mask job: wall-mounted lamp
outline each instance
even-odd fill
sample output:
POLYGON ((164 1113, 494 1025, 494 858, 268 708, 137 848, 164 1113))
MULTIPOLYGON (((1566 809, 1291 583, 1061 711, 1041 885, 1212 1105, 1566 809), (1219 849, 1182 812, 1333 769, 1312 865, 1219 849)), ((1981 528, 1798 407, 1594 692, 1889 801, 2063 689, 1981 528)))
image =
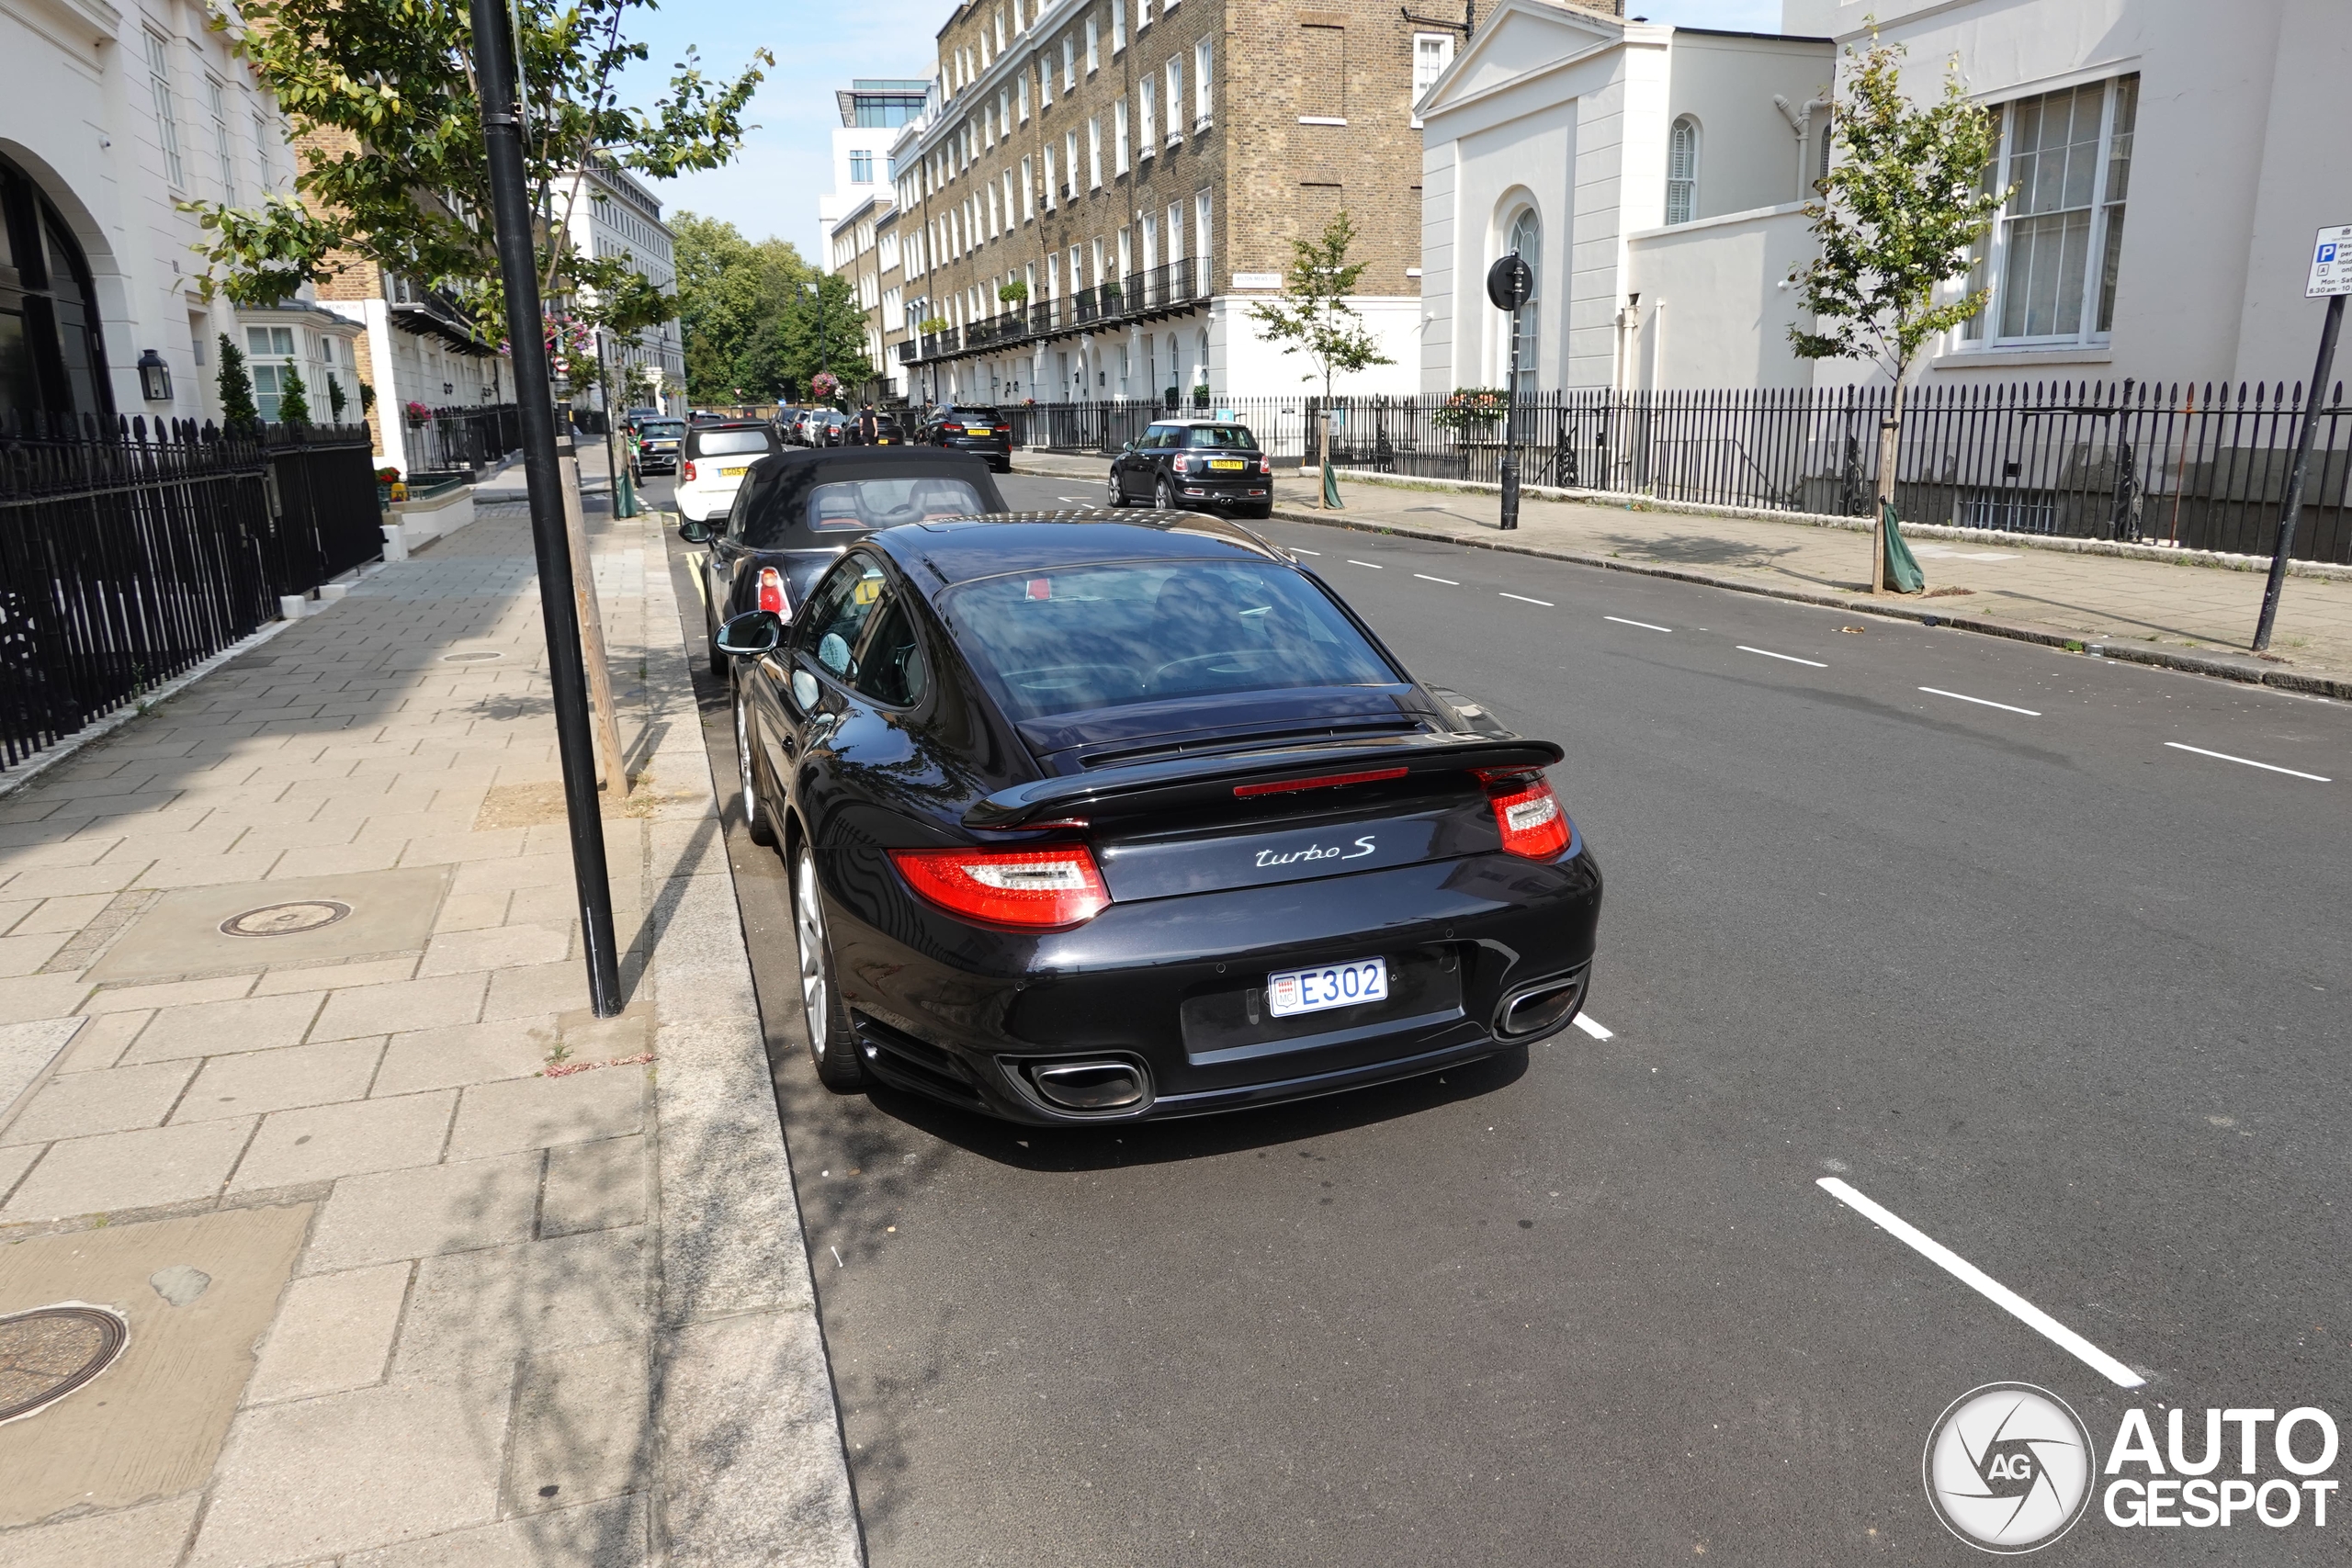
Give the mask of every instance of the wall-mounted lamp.
POLYGON ((152 402, 170 402, 173 397, 172 380, 168 367, 156 350, 151 348, 143 351, 136 365, 140 377, 144 399, 152 402))

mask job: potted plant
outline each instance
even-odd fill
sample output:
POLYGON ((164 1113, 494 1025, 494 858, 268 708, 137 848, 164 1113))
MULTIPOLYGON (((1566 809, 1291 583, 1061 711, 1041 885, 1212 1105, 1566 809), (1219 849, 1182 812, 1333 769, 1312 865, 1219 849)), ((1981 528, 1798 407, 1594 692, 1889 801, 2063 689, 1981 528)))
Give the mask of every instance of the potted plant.
POLYGON ((927 335, 934 335, 946 330, 950 323, 943 317, 934 316, 922 320, 918 323, 917 330, 922 333, 927 335))
POLYGON ((405 412, 409 424, 415 426, 422 426, 431 422, 434 416, 432 409, 421 401, 412 400, 405 404, 405 412))
POLYGON ((1211 390, 1207 382, 1202 382, 1195 385, 1192 390, 1193 405, 1197 408, 1205 408, 1209 405, 1211 398, 1211 390))
POLYGON ((1455 389, 1430 416, 1433 424, 1454 433, 1457 437, 1477 438, 1487 436, 1506 416, 1510 397, 1503 389, 1468 388, 1455 389))
POLYGON ((1026 301, 1029 292, 1026 282, 1016 280, 998 287, 997 296, 1001 302, 1017 306, 1026 301))
POLYGON ((379 509, 387 507, 393 502, 406 500, 406 487, 401 481, 401 471, 397 466, 387 464, 376 469, 375 476, 379 496, 379 509))

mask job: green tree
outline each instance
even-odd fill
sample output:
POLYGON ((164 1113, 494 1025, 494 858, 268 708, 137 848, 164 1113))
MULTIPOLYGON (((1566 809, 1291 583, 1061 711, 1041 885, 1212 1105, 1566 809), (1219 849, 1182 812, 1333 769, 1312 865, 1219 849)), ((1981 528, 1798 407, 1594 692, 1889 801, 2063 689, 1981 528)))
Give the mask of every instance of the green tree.
POLYGON ((1356 233, 1345 210, 1340 210, 1315 241, 1293 241, 1295 255, 1281 299, 1251 305, 1250 312, 1269 339, 1285 345, 1285 352, 1305 354, 1314 369, 1302 379, 1321 379, 1324 398, 1329 399, 1334 374, 1395 363, 1378 351, 1377 341, 1345 299, 1353 293, 1366 264, 1347 261, 1356 233))
POLYGON ((223 429, 247 431, 259 425, 260 417, 243 353, 226 333, 218 336, 220 365, 216 381, 222 408, 223 429))
POLYGON ((339 379, 332 370, 327 375, 327 392, 332 418, 336 424, 341 425, 344 412, 348 401, 348 397, 339 379))
POLYGON ((287 424, 307 423, 311 419, 307 399, 307 388, 296 367, 289 362, 281 369, 278 411, 279 423, 287 424))
MULTIPOLYGON (((277 303, 305 281, 324 282, 356 256, 455 296, 480 321, 503 320, 468 7, 452 0, 242 0, 234 16, 216 8, 213 20, 287 114, 301 152, 294 198, 269 197, 258 209, 191 202, 206 232, 207 284, 243 306, 277 303)), ((735 154, 746 128, 741 118, 762 73, 751 66, 729 82, 706 79, 691 50, 650 108, 623 107, 618 79, 649 51, 623 35, 628 11, 651 0, 514 0, 526 127, 524 151, 536 207, 560 220, 537 234, 543 294, 590 322, 623 332, 670 318, 675 301, 621 256, 583 255, 561 235, 560 221, 582 196, 578 171, 597 158, 658 180, 721 164, 735 154)))
POLYGON ((865 354, 865 317, 842 277, 820 272, 787 242, 774 238, 752 243, 731 223, 683 212, 673 225, 689 398, 699 404, 778 397, 787 383, 803 389, 816 371, 829 367, 847 386, 858 387, 874 374, 865 354), (810 293, 810 284, 820 284, 822 299, 810 293))
POLYGON ((1905 383, 1920 353, 1933 337, 1955 328, 1983 310, 1990 290, 1979 288, 1938 304, 1938 290, 1971 275, 1971 253, 2011 192, 1990 187, 1996 130, 1993 113, 1967 98, 1955 59, 1948 64, 1940 100, 1917 107, 1904 96, 1900 79, 1902 46, 1880 44, 1873 28, 1870 48, 1859 53, 1849 46, 1834 121, 1839 155, 1805 210, 1820 252, 1815 262, 1792 273, 1804 309, 1815 315, 1815 329, 1790 328, 1794 353, 1806 359, 1867 359, 1887 371, 1894 384, 1889 419, 1881 433, 1873 591, 1883 588, 1905 383))

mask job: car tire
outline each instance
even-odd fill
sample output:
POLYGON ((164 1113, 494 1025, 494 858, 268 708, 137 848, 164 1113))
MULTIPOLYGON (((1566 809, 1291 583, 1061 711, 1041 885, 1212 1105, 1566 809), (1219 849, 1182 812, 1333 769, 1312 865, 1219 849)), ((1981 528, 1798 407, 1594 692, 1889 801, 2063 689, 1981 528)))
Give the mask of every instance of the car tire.
POLYGON ((865 1087, 865 1073, 840 993, 825 926, 822 898, 811 849, 805 841, 795 852, 793 873, 794 925, 798 959, 804 1017, 811 1058, 820 1081, 837 1093, 852 1093, 865 1087))
POLYGON ((736 682, 733 700, 735 741, 741 809, 748 835, 755 844, 773 848, 777 840, 770 811, 762 796, 757 761, 752 742, 752 727, 755 723, 742 682, 736 682))
POLYGON ((706 610, 706 622, 708 667, 712 678, 725 680, 729 676, 729 658, 717 647, 717 626, 708 610, 706 610))
POLYGON ((1113 472, 1106 477, 1105 486, 1108 507, 1115 509, 1125 507, 1128 503, 1121 480, 1116 472, 1113 472))
POLYGON ((1160 477, 1154 481, 1154 507, 1162 510, 1173 510, 1176 505, 1176 499, 1172 490, 1165 477, 1160 477))

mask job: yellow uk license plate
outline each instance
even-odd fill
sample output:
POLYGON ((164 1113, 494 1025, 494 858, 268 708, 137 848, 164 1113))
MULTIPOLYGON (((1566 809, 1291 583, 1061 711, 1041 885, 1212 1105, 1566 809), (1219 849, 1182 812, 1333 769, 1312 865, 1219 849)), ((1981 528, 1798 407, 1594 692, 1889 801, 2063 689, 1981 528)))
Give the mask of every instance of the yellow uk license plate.
POLYGON ((1209 468, 1214 470, 1240 470, 1246 468, 1246 462, 1238 459, 1212 459, 1209 464, 1209 468))
POLYGON ((743 466, 729 467, 722 468, 719 471, 722 478, 740 478, 747 472, 748 465, 743 466))
POLYGON ((966 426, 966 433, 970 435, 985 436, 993 434, 991 427, 982 426, 966 426))

